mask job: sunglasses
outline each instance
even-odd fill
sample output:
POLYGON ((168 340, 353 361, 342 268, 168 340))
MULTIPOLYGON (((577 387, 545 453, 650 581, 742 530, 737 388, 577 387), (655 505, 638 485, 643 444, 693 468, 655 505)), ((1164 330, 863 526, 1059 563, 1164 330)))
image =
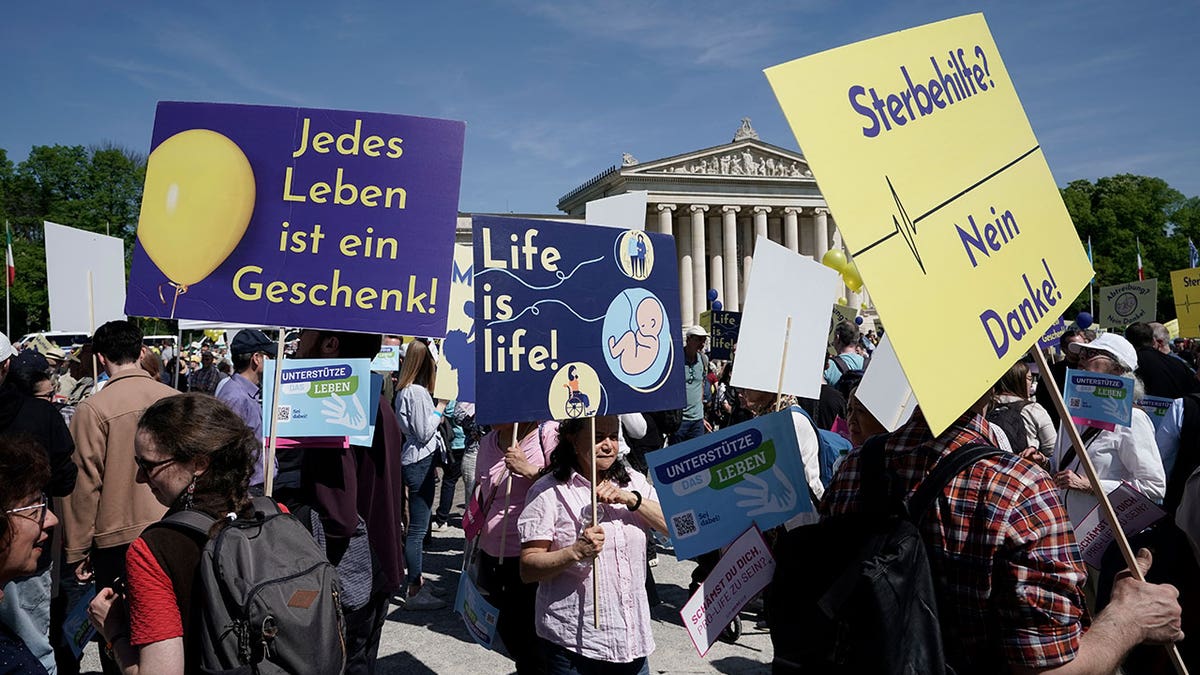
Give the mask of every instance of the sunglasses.
POLYGON ((1088 360, 1096 358, 1106 358, 1115 362, 1117 360, 1111 355, 1105 351, 1084 347, 1079 350, 1079 356, 1080 360, 1088 360))
POLYGON ((49 505, 49 497, 43 492, 38 504, 6 510, 6 514, 18 515, 38 522, 39 526, 39 530, 44 528, 45 520, 49 505))
POLYGON ((173 458, 157 461, 149 461, 135 455, 134 461, 139 470, 141 470, 149 476, 155 469, 175 462, 176 460, 173 458))

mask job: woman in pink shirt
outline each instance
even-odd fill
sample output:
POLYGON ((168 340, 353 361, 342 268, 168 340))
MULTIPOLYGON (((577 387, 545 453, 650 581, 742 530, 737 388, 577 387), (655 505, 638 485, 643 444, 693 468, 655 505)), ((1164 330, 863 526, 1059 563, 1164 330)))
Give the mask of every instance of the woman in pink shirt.
POLYGON ((649 605, 645 587, 647 538, 650 528, 666 533, 664 517, 655 492, 645 477, 618 461, 618 417, 596 417, 594 439, 587 419, 565 420, 559 426, 559 443, 551 456, 550 471, 531 487, 518 525, 522 542, 520 567, 522 580, 538 583, 535 613, 536 631, 551 674, 591 673, 649 674, 647 657, 654 649, 649 605), (595 450, 600 525, 591 527, 591 477, 593 445, 595 450), (598 574, 599 596, 593 597, 591 574, 598 574), (599 628, 592 622, 596 604, 599 608, 599 628))
POLYGON ((479 586, 499 612, 497 631, 514 661, 518 675, 540 675, 546 672, 543 657, 533 630, 536 584, 522 582, 519 571, 521 544, 517 523, 526 501, 526 494, 547 465, 551 454, 558 442, 557 422, 516 424, 518 443, 503 450, 513 439, 513 423, 496 425, 480 442, 477 458, 476 478, 486 511, 480 537, 479 586), (511 490, 507 487, 511 475, 511 490))

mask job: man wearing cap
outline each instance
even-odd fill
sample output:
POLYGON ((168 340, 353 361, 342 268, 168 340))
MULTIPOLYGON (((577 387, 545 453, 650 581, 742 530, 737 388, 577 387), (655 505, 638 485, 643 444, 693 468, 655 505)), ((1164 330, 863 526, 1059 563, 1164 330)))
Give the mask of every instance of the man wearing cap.
MULTIPOLYGON (((7 336, 0 332, 0 437, 10 437, 19 435, 31 438, 41 446, 47 455, 51 469, 50 481, 42 488, 49 497, 63 497, 71 493, 76 484, 77 468, 71 458, 74 446, 66 424, 56 408, 46 400, 22 394, 8 379, 16 354, 7 336)), ((40 557, 37 572, 28 577, 12 581, 5 585, 0 603, 0 620, 18 635, 49 671, 54 672, 55 660, 49 639, 50 613, 52 547, 46 545, 40 557)), ((36 351, 27 348, 25 355, 40 357, 36 351)))
MULTIPOLYGON (((235 372, 219 389, 216 396, 238 414, 254 432, 261 444, 263 436, 261 388, 265 359, 269 358, 276 344, 262 332, 255 329, 244 329, 233 338, 230 347, 235 372)), ((265 482, 265 454, 260 451, 250 483, 251 492, 260 496, 265 482)))
POLYGON ((684 368, 686 399, 687 403, 682 416, 682 422, 679 428, 670 438, 670 444, 677 444, 712 431, 704 417, 704 394, 707 384, 708 360, 702 351, 708 336, 704 328, 695 324, 685 331, 684 358, 684 368))

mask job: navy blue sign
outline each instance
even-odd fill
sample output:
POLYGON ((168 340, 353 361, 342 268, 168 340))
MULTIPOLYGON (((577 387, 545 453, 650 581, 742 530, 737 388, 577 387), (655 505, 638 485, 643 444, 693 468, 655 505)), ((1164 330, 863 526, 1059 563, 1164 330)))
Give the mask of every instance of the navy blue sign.
POLYGON ((659 233, 544 221, 479 216, 473 219, 474 239, 477 421, 482 424, 572 418, 684 407, 685 401, 681 357, 678 268, 673 237, 659 233))

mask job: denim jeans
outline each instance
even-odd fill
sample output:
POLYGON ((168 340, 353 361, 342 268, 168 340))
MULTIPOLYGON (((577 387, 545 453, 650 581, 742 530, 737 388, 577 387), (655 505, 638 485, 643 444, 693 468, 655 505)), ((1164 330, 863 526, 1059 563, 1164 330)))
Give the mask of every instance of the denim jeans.
POLYGON ((409 526, 406 537, 404 553, 407 571, 407 582, 411 585, 421 584, 422 575, 423 543, 430 524, 431 510, 436 484, 436 475, 433 470, 434 456, 432 455, 402 468, 403 481, 408 491, 409 519, 409 526))
POLYGON ((628 663, 614 663, 590 659, 549 641, 539 638, 539 642, 545 655, 548 675, 649 675, 648 659, 643 657, 628 663))
POLYGON ((670 436, 669 445, 674 445, 700 436, 706 433, 704 422, 704 418, 694 420, 683 420, 678 430, 670 436))
POLYGON ((3 597, 0 601, 0 620, 12 630, 25 644, 50 674, 56 673, 57 667, 49 638, 51 590, 51 572, 48 567, 44 572, 8 582, 3 589, 3 597))

